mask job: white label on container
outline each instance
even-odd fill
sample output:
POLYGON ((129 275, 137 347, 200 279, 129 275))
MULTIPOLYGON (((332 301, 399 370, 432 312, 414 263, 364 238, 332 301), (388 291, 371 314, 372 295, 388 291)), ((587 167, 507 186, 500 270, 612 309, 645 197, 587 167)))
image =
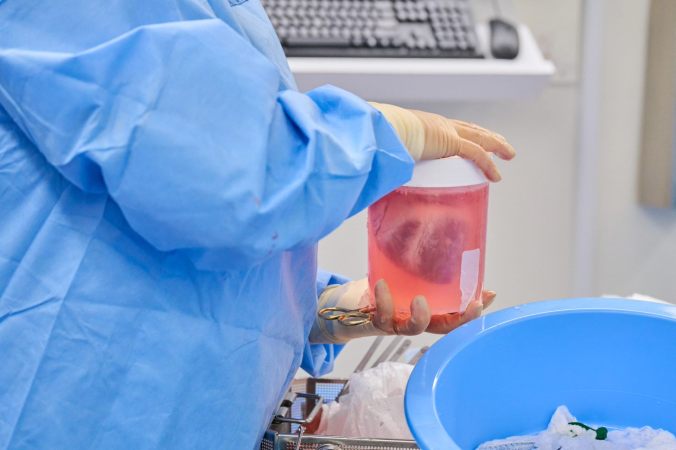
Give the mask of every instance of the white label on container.
POLYGON ((464 312, 469 304, 475 297, 478 284, 480 265, 480 249, 464 251, 462 255, 460 280, 461 298, 460 312, 464 312))

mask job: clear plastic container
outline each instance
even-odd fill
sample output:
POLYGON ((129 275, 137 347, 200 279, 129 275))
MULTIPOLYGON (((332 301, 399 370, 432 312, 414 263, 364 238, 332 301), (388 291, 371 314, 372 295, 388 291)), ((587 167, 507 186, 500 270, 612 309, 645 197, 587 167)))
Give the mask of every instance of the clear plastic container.
POLYGON ((392 292, 396 310, 400 313, 409 313, 411 300, 418 295, 425 295, 433 315, 464 311, 469 303, 481 295, 483 283, 488 199, 488 183, 482 172, 472 163, 457 157, 422 162, 416 166, 412 180, 406 185, 396 190, 368 208, 368 237, 369 283, 373 294, 375 282, 383 278, 392 292))

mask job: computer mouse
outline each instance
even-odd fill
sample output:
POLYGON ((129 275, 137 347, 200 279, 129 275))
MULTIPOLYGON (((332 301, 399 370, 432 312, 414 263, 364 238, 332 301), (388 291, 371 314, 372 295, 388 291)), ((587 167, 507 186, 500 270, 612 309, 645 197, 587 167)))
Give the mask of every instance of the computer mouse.
POLYGON ((490 46, 492 57, 499 59, 514 59, 518 55, 519 49, 519 39, 518 30, 510 23, 498 18, 490 20, 490 46))

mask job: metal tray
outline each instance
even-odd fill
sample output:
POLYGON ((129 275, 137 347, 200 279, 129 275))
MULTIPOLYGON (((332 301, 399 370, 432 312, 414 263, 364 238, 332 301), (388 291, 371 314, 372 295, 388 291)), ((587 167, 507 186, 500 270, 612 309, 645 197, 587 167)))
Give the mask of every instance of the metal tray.
POLYGON ((343 388, 347 380, 331 379, 318 379, 311 378, 304 380, 295 380, 289 393, 285 398, 263 439, 260 450, 383 450, 420 449, 414 441, 381 439, 351 438, 336 436, 321 436, 309 434, 318 424, 318 413, 323 403, 333 402, 343 388))

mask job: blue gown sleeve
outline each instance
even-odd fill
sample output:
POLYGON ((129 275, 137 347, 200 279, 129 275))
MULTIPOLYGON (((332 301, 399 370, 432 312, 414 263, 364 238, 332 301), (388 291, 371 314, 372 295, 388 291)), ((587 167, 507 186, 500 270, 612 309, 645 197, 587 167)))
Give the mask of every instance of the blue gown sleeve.
MULTIPOLYGON (((345 345, 335 344, 311 344, 306 340, 301 368, 314 377, 319 377, 325 375, 333 370, 334 362, 345 345)), ((342 276, 319 270, 317 277, 317 295, 319 296, 328 285, 343 284, 350 281, 342 276)))
POLYGON ((411 178, 413 162, 382 115, 356 96, 334 87, 322 87, 305 94, 284 88, 279 69, 226 22, 216 18, 145 25, 86 49, 68 53, 0 47, 0 103, 44 155, 66 178, 85 191, 108 193, 117 204, 133 229, 159 250, 185 252, 201 269, 220 270, 252 265, 279 251, 317 242, 347 218, 411 178))

